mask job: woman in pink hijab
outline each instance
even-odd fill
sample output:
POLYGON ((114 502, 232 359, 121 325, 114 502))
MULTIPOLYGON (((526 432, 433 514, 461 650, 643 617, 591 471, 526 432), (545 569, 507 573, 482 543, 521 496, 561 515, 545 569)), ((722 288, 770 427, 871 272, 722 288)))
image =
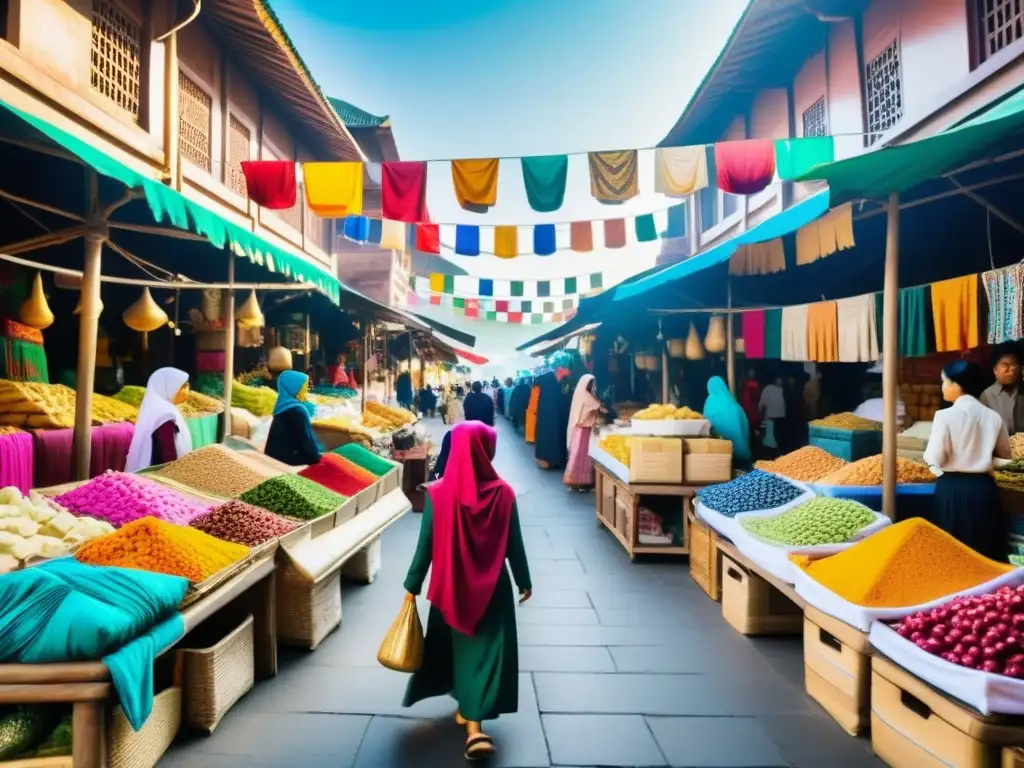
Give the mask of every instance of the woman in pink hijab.
POLYGON ((471 761, 494 753, 494 741, 482 731, 480 722, 518 711, 518 663, 515 600, 506 560, 511 568, 522 604, 531 597, 532 587, 513 489, 499 477, 492 465, 497 435, 493 428, 472 420, 453 426, 450 453, 443 478, 429 486, 417 548, 404 585, 410 601, 420 593, 429 567, 433 566, 427 598, 431 604, 426 633, 423 666, 410 679, 403 705, 408 706, 432 696, 450 695, 459 703, 455 719, 468 730, 464 756, 471 761))

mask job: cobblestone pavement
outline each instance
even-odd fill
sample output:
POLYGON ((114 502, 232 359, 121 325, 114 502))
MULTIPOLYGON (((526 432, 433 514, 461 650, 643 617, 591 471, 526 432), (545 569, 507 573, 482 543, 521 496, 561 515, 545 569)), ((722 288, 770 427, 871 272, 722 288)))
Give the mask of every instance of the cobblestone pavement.
MULTIPOLYGON (((856 768, 881 766, 866 740, 847 736, 803 691, 802 644, 798 638, 749 639, 737 634, 689 577, 685 560, 639 560, 632 564, 617 542, 595 524, 593 494, 568 493, 558 473, 538 470, 530 447, 500 417, 497 468, 516 491, 534 583, 534 598, 519 611, 520 712, 486 725, 500 751, 492 764, 504 768, 563 766, 628 766, 856 768)), ((159 765, 165 768, 447 768, 460 765, 463 733, 452 721, 455 704, 449 699, 427 700, 408 710, 401 707, 405 676, 378 667, 376 649, 403 601, 402 582, 414 548, 420 517, 410 513, 384 535, 383 570, 373 585, 343 587, 343 625, 313 653, 283 651, 279 677, 260 684, 233 708, 211 737, 193 737, 177 745, 159 765)), ((440 436, 445 428, 436 420, 430 426, 440 436)))

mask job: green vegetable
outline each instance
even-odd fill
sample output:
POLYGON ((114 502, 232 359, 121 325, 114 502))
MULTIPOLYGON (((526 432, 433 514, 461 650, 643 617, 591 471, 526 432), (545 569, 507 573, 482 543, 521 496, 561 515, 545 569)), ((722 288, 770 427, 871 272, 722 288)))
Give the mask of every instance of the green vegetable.
POLYGON ((244 502, 284 516, 306 520, 314 519, 335 511, 346 501, 345 497, 297 474, 286 473, 267 480, 237 497, 244 502))
POLYGON ((808 501, 793 509, 773 517, 746 518, 740 520, 741 526, 750 533, 768 541, 788 546, 810 546, 845 543, 849 541, 862 529, 876 521, 875 513, 858 503, 838 498, 819 497, 808 501))
POLYGON ((35 705, 17 705, 10 710, 6 710, 0 720, 0 760, 12 759, 30 750, 43 741, 53 726, 53 709, 35 705))
POLYGON ((31 756, 39 758, 46 757, 53 757, 70 755, 72 750, 72 732, 71 715, 66 715, 46 739, 34 752, 31 756))

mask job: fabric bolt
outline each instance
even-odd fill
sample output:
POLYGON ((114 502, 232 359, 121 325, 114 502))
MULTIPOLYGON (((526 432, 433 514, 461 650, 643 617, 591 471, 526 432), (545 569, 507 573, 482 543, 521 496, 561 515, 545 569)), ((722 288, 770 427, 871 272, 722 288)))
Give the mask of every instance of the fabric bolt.
POLYGON ((416 223, 430 221, 426 210, 427 166, 426 162, 403 161, 383 162, 382 177, 382 209, 384 218, 409 223, 416 223))
POLYGON ((472 225, 457 225, 456 230, 455 253, 459 255, 472 256, 480 256, 480 230, 478 226, 472 225))
POLYGON ((568 155, 549 155, 543 156, 522 157, 520 160, 525 189, 529 204, 532 209, 539 212, 552 212, 557 210, 563 205, 568 169, 568 155))
POLYGON ((363 208, 363 164, 359 162, 309 162, 303 164, 303 180, 307 203, 310 209, 317 215, 324 218, 340 218, 351 215, 361 215, 363 208))
POLYGON ((34 487, 47 487, 63 484, 72 481, 72 459, 73 429, 61 430, 32 430, 34 465, 34 487))
POLYGON ((440 237, 439 226, 435 224, 415 224, 415 249, 423 253, 438 255, 440 254, 440 237))
POLYGON ((571 250, 575 252, 589 252, 593 250, 593 231, 592 222, 588 221, 577 221, 570 224, 570 242, 571 250))
POLYGON ((359 243, 364 243, 369 239, 370 221, 367 217, 363 216, 350 215, 346 217, 344 224, 344 236, 350 240, 359 243))
POLYGON ((378 244, 381 242, 382 234, 382 221, 379 219, 370 219, 367 238, 367 242, 373 244, 378 244))
POLYGON ((839 361, 838 340, 838 314, 836 301, 812 303, 807 309, 808 356, 804 359, 816 362, 835 362, 839 361))
POLYGON ((518 226, 498 226, 494 227, 494 255, 500 258, 514 258, 519 255, 518 238, 518 226))
POLYGON ((687 221, 685 203, 670 207, 667 211, 667 225, 665 230, 662 235, 665 238, 680 238, 686 236, 687 221))
POLYGON ((855 246, 852 215, 852 204, 845 204, 831 210, 823 216, 799 229, 796 234, 797 265, 805 265, 835 253, 855 246))
POLYGON ((766 335, 766 320, 765 311, 760 310, 743 313, 741 319, 741 334, 744 345, 744 353, 747 359, 760 359, 765 357, 766 335))
POLYGON ((246 180, 247 196, 256 204, 269 210, 286 210, 294 207, 297 197, 297 184, 295 161, 241 161, 241 168, 246 180))
POLYGON ((554 224, 543 224, 541 225, 535 225, 533 229, 533 249, 535 254, 545 256, 554 254, 557 250, 556 241, 556 230, 554 224))
POLYGON ((610 219, 603 222, 604 234, 604 242, 605 248, 612 249, 616 249, 625 247, 627 243, 627 237, 625 223, 624 219, 610 219))
POLYGON ((873 293, 860 296, 842 299, 837 302, 838 327, 839 338, 838 343, 839 362, 870 362, 879 360, 878 334, 875 299, 873 293))
POLYGON ((657 231, 653 214, 647 214, 635 217, 635 231, 637 242, 650 242, 658 239, 657 231))
POLYGON ((1024 300, 1024 265, 1018 264, 1012 266, 983 273, 982 279, 988 303, 988 319, 987 342, 993 344, 1024 338, 1024 316, 1021 305, 1024 300))
POLYGON ((931 295, 933 319, 935 331, 936 351, 941 352, 961 351, 979 346, 979 335, 978 275, 974 274, 931 284, 931 295))
POLYGON ((34 486, 34 463, 33 436, 27 432, 19 432, 11 434, 0 436, 0 488, 15 487, 19 489, 23 495, 27 495, 34 486))
POLYGON ((404 222, 385 218, 382 222, 382 231, 380 243, 380 247, 385 250, 393 250, 402 251, 406 246, 406 226, 404 222))
POLYGON ((785 270, 785 253, 782 238, 777 238, 768 241, 740 246, 730 260, 729 267, 729 273, 736 276, 773 274, 785 270))
POLYGON ((737 141, 719 142, 714 145, 714 157, 718 188, 725 193, 740 195, 753 195, 763 190, 772 182, 775 172, 775 150, 773 142, 767 139, 752 139, 737 141))
POLYGON ((801 176, 817 166, 832 162, 835 157, 834 138, 830 136, 809 137, 775 140, 774 147, 777 171, 780 179, 785 180, 790 180, 801 176))
POLYGON ((610 204, 622 203, 635 197, 639 192, 637 168, 638 158, 637 149, 605 152, 592 152, 588 154, 592 196, 601 203, 610 204))
POLYGON ((457 201, 462 209, 473 210, 486 209, 496 204, 498 184, 499 161, 496 157, 485 159, 467 159, 451 161, 452 178, 457 201))
POLYGON ((803 362, 808 360, 808 340, 809 334, 808 305, 801 305, 781 309, 781 359, 788 361, 798 361, 803 362))
POLYGON ((765 317, 765 330, 764 355, 765 359, 781 359, 782 355, 782 330, 783 326, 781 309, 770 309, 764 311, 765 317))
MULTIPOLYGON (((109 470, 124 471, 130 446, 135 432, 135 425, 127 422, 94 426, 91 429, 90 477, 96 477, 109 470)), ((186 418, 186 422, 191 426, 193 420, 186 418)), ((193 435, 192 441, 194 448, 196 441, 193 435)), ((177 442, 175 433, 173 439, 177 442)))
POLYGON ((655 192, 674 198, 684 198, 708 186, 707 155, 705 145, 695 146, 658 148, 655 153, 655 192))

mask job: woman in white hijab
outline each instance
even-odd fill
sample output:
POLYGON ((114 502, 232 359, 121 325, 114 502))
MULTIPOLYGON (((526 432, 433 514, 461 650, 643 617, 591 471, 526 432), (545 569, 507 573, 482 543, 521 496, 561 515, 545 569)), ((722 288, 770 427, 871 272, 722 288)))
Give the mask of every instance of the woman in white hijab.
POLYGON ((154 372, 149 379, 136 423, 134 435, 128 452, 126 472, 136 472, 151 466, 173 461, 192 450, 191 436, 187 424, 177 406, 185 401, 189 389, 188 374, 175 368, 165 367, 154 372))
POLYGON ((594 466, 589 454, 590 436, 599 414, 605 410, 600 401, 593 393, 595 378, 590 374, 584 374, 580 379, 575 388, 571 404, 567 432, 568 460, 562 481, 573 490, 585 490, 594 485, 594 466))

